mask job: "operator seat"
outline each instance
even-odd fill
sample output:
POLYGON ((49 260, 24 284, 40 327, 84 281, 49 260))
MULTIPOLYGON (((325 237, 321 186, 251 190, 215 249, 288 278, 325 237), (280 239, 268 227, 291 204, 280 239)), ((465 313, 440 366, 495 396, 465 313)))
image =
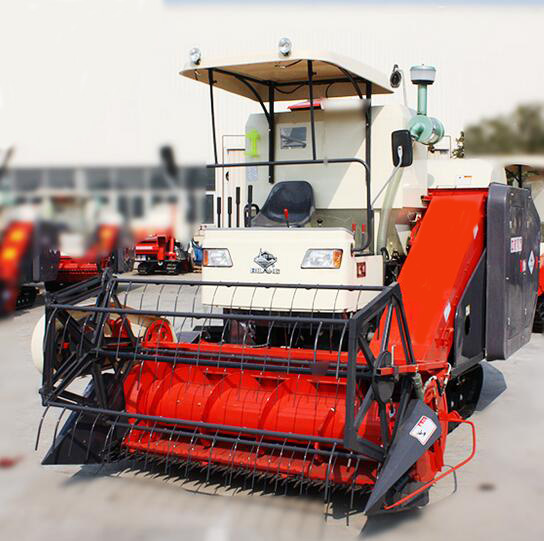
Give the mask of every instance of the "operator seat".
POLYGON ((258 213, 252 220, 251 225, 254 227, 275 227, 283 225, 287 226, 284 214, 284 209, 288 209, 288 216, 289 226, 294 226, 299 227, 308 223, 315 210, 315 205, 312 185, 305 181, 283 181, 275 184, 269 194, 263 206, 258 213))

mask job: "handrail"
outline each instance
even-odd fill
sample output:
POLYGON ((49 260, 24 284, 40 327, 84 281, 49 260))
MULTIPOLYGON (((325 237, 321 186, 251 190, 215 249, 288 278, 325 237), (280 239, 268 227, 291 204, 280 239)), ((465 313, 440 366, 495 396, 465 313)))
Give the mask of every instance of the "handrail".
MULTIPOLYGON (((238 162, 234 163, 221 163, 207 164, 206 167, 211 169, 226 168, 270 166, 301 165, 320 165, 350 163, 357 163, 363 166, 367 174, 370 170, 366 161, 359 158, 331 158, 329 159, 311 159, 291 160, 269 161, 238 162)), ((367 235, 361 247, 356 250, 357 255, 365 250, 370 246, 373 236, 373 217, 370 184, 370 175, 366 174, 365 177, 367 208, 366 216, 367 222, 366 227, 367 235)))

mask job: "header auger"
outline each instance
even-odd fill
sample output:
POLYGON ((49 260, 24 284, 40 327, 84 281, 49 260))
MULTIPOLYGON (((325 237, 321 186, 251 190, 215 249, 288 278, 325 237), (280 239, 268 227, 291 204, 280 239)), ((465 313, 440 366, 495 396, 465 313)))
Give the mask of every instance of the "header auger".
POLYGON ((252 134, 252 147, 244 163, 219 164, 216 150, 212 169, 247 168, 245 228, 208 228, 203 241, 203 281, 125 278, 109 274, 48 297, 43 338, 43 404, 71 414, 44 459, 44 464, 108 462, 127 456, 160 463, 167 470, 175 463, 207 472, 224 471, 227 484, 241 474, 251 482, 268 477, 278 486, 321 487, 327 502, 333 490, 368 491, 365 513, 404 509, 427 504, 429 487, 474 456, 474 425, 465 419, 474 412, 482 384, 481 359, 505 359, 529 340, 536 300, 541 225, 528 190, 507 186, 503 172, 480 160, 428 160, 423 131, 435 142, 441 125, 401 105, 371 106, 372 94, 393 92, 386 77, 367 66, 326 53, 294 54, 284 48, 277 55, 206 64, 197 49, 183 75, 209 84, 213 119, 215 87, 256 100, 264 113, 250 116, 245 131, 252 134), (473 449, 466 460, 442 473, 448 432, 462 422, 472 425, 473 449), (309 98, 308 109, 276 112, 275 102, 309 98), (83 378, 88 383, 85 393, 78 392, 83 378), (93 304, 81 303, 96 294, 93 304))

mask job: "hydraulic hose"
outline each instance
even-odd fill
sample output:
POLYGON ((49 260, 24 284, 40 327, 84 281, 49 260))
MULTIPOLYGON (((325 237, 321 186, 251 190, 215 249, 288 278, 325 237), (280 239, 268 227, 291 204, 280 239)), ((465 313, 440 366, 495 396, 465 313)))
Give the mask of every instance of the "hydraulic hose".
POLYGON ((398 164, 393 170, 390 176, 382 188, 375 197, 372 204, 373 208, 376 201, 385 188, 386 192, 380 213, 380 221, 377 236, 376 253, 381 253, 381 250, 386 247, 388 230, 391 217, 392 206, 399 187, 402 176, 402 171, 401 167, 402 159, 402 147, 399 146, 397 150, 399 158, 398 164))

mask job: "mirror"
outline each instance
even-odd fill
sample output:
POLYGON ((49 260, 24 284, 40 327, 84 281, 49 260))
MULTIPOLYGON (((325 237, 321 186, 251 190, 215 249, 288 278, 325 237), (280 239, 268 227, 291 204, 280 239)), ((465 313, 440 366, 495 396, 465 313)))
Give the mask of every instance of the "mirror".
POLYGON ((399 155, 398 148, 402 147, 402 159, 399 167, 405 167, 410 166, 413 162, 413 155, 412 138, 409 130, 398 130, 393 132, 392 133, 392 153, 393 163, 395 167, 399 165, 399 155))

